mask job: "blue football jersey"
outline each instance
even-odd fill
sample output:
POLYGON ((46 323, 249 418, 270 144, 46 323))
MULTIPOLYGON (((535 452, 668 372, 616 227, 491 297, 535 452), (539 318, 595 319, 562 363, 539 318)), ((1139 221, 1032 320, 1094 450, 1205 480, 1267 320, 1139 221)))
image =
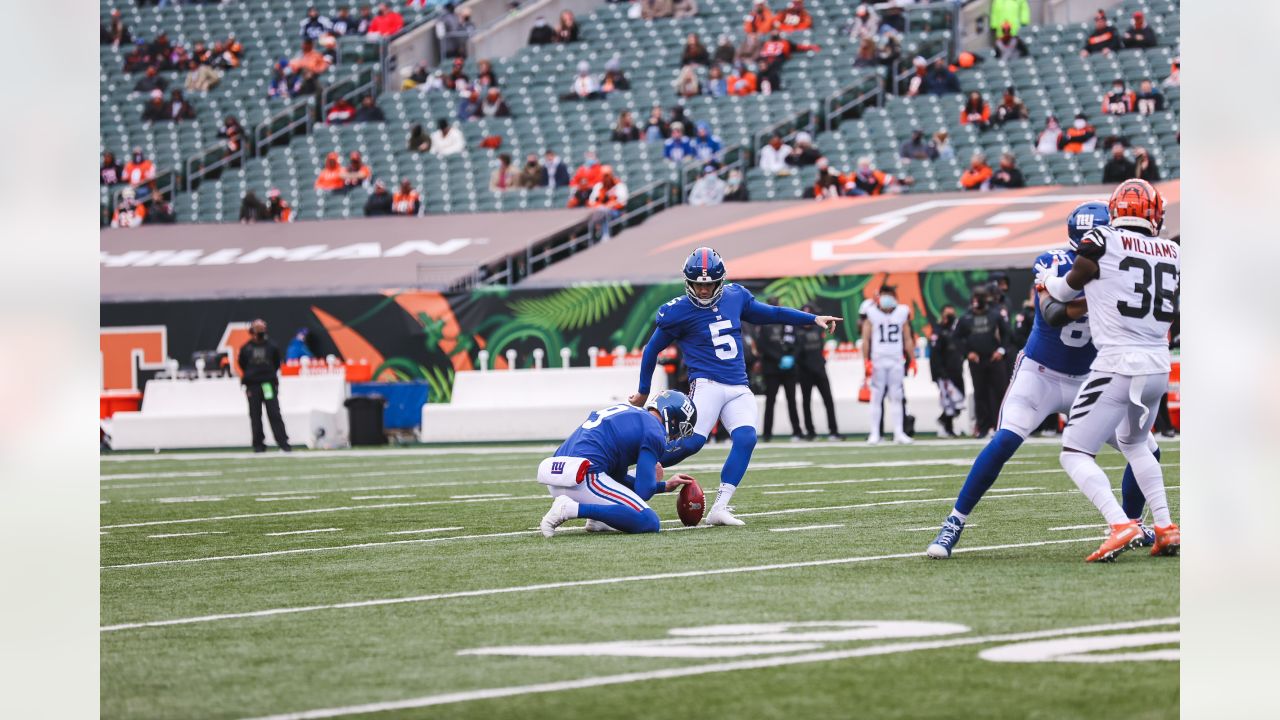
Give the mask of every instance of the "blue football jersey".
POLYGON ((627 476, 628 468, 636 463, 642 450, 649 449, 657 460, 664 453, 666 437, 661 421, 646 410, 625 403, 610 406, 591 413, 586 421, 579 426, 553 455, 584 458, 591 462, 591 471, 604 473, 614 480, 630 486, 627 476))
POLYGON ((717 304, 710 308, 699 308, 686 296, 677 297, 659 308, 656 315, 657 326, 676 340, 688 370, 690 380, 703 378, 728 385, 748 385, 748 379, 743 352, 741 325, 744 311, 754 302, 754 297, 747 289, 737 284, 727 283, 717 304))
MULTIPOLYGON (((1059 328, 1051 327, 1042 315, 1038 294, 1034 300, 1035 308, 1033 327, 1023 351, 1024 355, 1053 370, 1069 375, 1086 375, 1097 353, 1092 341, 1087 316, 1059 328)), ((1036 259, 1033 272, 1038 273, 1051 267, 1056 259, 1058 276, 1065 276, 1075 262, 1075 252, 1065 250, 1054 250, 1043 254, 1036 259)))

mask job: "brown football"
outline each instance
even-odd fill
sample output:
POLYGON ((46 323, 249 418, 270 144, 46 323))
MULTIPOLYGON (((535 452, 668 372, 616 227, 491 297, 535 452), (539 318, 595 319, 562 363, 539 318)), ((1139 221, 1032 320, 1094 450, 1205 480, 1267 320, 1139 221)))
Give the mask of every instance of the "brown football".
POLYGON ((680 490, 677 501, 677 512, 682 523, 686 526, 696 526, 703 517, 705 509, 705 495, 696 481, 687 485, 683 485, 680 490))

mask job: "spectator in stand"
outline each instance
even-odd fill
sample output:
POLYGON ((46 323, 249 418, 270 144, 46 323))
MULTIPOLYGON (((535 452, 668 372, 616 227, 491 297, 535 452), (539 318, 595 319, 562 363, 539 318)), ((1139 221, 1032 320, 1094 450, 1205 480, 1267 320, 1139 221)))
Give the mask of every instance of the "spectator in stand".
POLYGON ((670 125, 664 118, 662 109, 660 105, 655 103, 652 109, 643 131, 643 138, 645 142, 658 142, 670 136, 670 125))
POLYGON ((696 16, 698 8, 695 0, 675 0, 673 6, 673 16, 677 19, 682 19, 696 16))
POLYGON ((288 60, 282 59, 273 66, 271 79, 268 85, 268 98, 278 98, 286 100, 290 99, 292 92, 292 79, 289 74, 289 65, 288 60))
POLYGON ((326 113, 326 123, 333 125, 340 124, 345 124, 352 121, 356 113, 356 108, 345 98, 339 98, 326 113))
POLYGON ((793 51, 808 52, 820 52, 820 47, 816 45, 793 42, 776 30, 762 46, 757 58, 762 62, 782 62, 789 59, 793 51))
POLYGON ((498 155, 498 165, 491 174, 489 185, 489 189, 494 192, 503 192, 515 189, 517 176, 512 166, 512 157, 505 152, 498 155))
POLYGON ((555 32, 555 41, 559 43, 573 43, 579 41, 579 26, 573 13, 569 10, 565 10, 560 13, 558 25, 555 32))
POLYGON ((721 34, 718 38, 716 47, 712 56, 712 58, 717 65, 732 65, 737 56, 737 52, 733 44, 730 36, 726 34, 721 34))
POLYGON ((325 162, 314 184, 316 190, 322 192, 334 192, 342 190, 345 186, 343 175, 343 169, 340 164, 338 153, 332 152, 327 154, 325 162))
POLYGON ((420 194, 412 186, 410 180, 402 178, 398 191, 392 196, 392 213, 397 215, 414 216, 419 214, 422 206, 420 194))
POLYGON ((536 153, 529 153, 526 158, 526 162, 519 170, 516 180, 516 187, 522 189, 532 189, 540 186, 542 178, 542 169, 539 163, 536 153))
POLYGON ((612 166, 601 166, 600 181, 592 188, 587 201, 587 207, 596 208, 588 220, 588 229, 595 236, 605 239, 610 237, 611 225, 625 210, 629 195, 627 185, 615 175, 612 166))
POLYGON ((1161 176, 1155 160, 1144 147, 1139 146, 1134 148, 1134 154, 1135 160, 1134 177, 1151 183, 1160 182, 1161 176))
POLYGON ((745 96, 755 94, 758 88, 757 76, 745 63, 739 62, 734 71, 726 81, 728 94, 732 96, 745 96))
POLYGON ((444 88, 451 91, 460 92, 469 92, 471 83, 469 77, 465 72, 465 60, 462 58, 455 58, 449 74, 444 77, 442 81, 444 88))
POLYGON ((411 128, 407 144, 408 150, 413 153, 429 152, 431 148, 431 140, 421 124, 414 124, 411 128))
POLYGON ((144 185, 155 179, 156 171, 154 164, 144 155, 141 147, 134 147, 129 161, 124 165, 122 178, 124 182, 128 182, 134 188, 144 185))
POLYGON ((718 176, 716 166, 709 164, 703 167, 703 174, 693 185, 688 198, 688 204, 694 206, 704 206, 719 205, 724 201, 727 184, 718 176))
POLYGON ((768 6, 766 0, 754 0, 752 12, 744 19, 744 28, 745 38, 737 53, 737 58, 755 57, 768 34, 774 30, 776 23, 776 17, 768 6))
POLYGON ((978 190, 988 190, 990 181, 993 175, 992 169, 987 163, 985 154, 981 152, 975 152, 971 159, 970 166, 963 172, 959 181, 959 188, 969 191, 978 190))
POLYGON ((205 43, 198 41, 193 44, 190 56, 190 59, 202 64, 212 64, 214 57, 213 52, 205 46, 205 43))
POLYGON ((645 20, 651 20, 670 17, 674 15, 674 5, 673 0, 639 0, 641 18, 645 20))
POLYGON ((615 142, 627 142, 638 141, 640 137, 640 129, 636 126, 631 111, 624 110, 619 113, 618 120, 613 129, 611 135, 611 139, 615 142))
POLYGON ((719 161, 722 145, 720 138, 711 132, 710 124, 705 121, 698 121, 695 125, 696 131, 695 135, 691 140, 695 155, 700 162, 711 164, 719 161))
POLYGON ((866 40, 870 39, 874 42, 879 33, 881 23, 879 15, 864 1, 855 9, 854 18, 845 29, 846 34, 852 43, 859 46, 866 40))
POLYGON ((1123 181, 1134 177, 1135 163, 1126 158, 1126 149, 1123 143, 1117 142, 1111 146, 1111 155, 1103 169, 1102 182, 1108 184, 1117 184, 1123 181))
POLYGON ((960 113, 960 125, 974 125, 980 131, 986 131, 990 126, 990 119, 991 113, 989 105, 978 91, 971 91, 960 113))
POLYGON ((1030 24, 1031 20, 1028 0, 992 0, 989 10, 989 25, 993 41, 1000 35, 1005 25, 1009 25, 1012 36, 1018 35, 1022 26, 1030 24))
POLYGON ((510 117, 513 115, 497 87, 490 87, 479 106, 479 116, 487 118, 497 117, 502 118, 510 117))
POLYGON ((193 59, 188 61, 187 67, 188 71, 184 85, 187 90, 193 92, 207 92, 218 84, 222 77, 220 73, 209 65, 202 64, 193 59))
POLYGON ((317 76, 322 74, 330 67, 330 61, 325 55, 316 50, 312 41, 308 39, 302 42, 300 54, 289 62, 289 69, 293 72, 308 71, 317 76))
POLYGON ((241 56, 243 52, 243 47, 232 35, 223 43, 215 43, 211 53, 212 57, 211 63, 219 68, 226 69, 238 68, 241 64, 241 56))
POLYGON ((1167 87, 1178 87, 1180 84, 1180 57, 1175 57, 1172 62, 1169 76, 1162 82, 1162 86, 1167 87))
POLYGON ((273 222, 282 223, 292 222, 293 217, 291 206, 281 196, 280 190, 276 188, 271 188, 268 192, 268 211, 269 217, 273 222))
POLYGON ((603 170, 594 150, 588 150, 584 155, 584 162, 574 173, 570 183, 572 193, 567 206, 571 208, 586 205, 593 189, 601 180, 603 170))
POLYGON ((913 129, 911 137, 900 144, 899 149, 899 156, 904 159, 913 160, 937 160, 937 151, 935 146, 924 138, 924 131, 919 129, 913 129))
POLYGON ((122 165, 115 158, 113 153, 109 151, 103 153, 100 169, 100 185, 108 186, 120 183, 124 181, 124 174, 122 165))
POLYGON ((489 60, 480 60, 477 64, 477 70, 476 85, 483 89, 500 87, 500 84, 489 60))
POLYGON ((129 45, 132 41, 130 30, 123 22, 121 12, 117 9, 112 9, 108 23, 100 27, 100 45, 111 45, 116 48, 129 45))
POLYGON ((544 153, 539 186, 549 186, 555 189, 569 186, 571 181, 568 167, 552 149, 547 149, 544 153))
POLYGON ((928 94, 938 95, 962 92, 958 77, 948 67, 940 57, 930 67, 925 79, 925 89, 928 94))
POLYGON ((600 81, 600 92, 605 96, 615 91, 630 91, 631 85, 621 68, 621 61, 619 55, 614 55, 605 63, 605 72, 600 81))
POLYGON ((387 190, 383 181, 379 180, 374 183, 373 191, 368 197, 364 206, 364 216, 369 217, 388 216, 393 214, 392 203, 392 196, 387 190))
POLYGON ((843 185, 843 194, 858 196, 865 195, 876 196, 888 191, 900 191, 901 186, 909 186, 914 184, 914 179, 909 176, 899 178, 883 172, 875 167, 870 156, 863 156, 858 159, 855 172, 840 178, 843 185))
POLYGON ((361 153, 357 151, 352 151, 349 155, 349 161, 347 165, 343 170, 343 180, 344 184, 348 189, 367 184, 371 178, 371 168, 363 162, 361 153))
MULTIPOLYGON (((761 57, 757 64, 758 89, 761 94, 768 95, 777 90, 782 90, 781 71, 782 57, 761 57)), ((770 43, 766 43, 767 48, 770 43)))
POLYGON ((913 97, 927 93, 927 87, 926 82, 928 75, 928 62, 921 56, 916 56, 913 60, 913 73, 908 80, 905 90, 906 97, 913 97))
POLYGON ((685 159, 694 155, 693 145, 683 132, 683 124, 679 122, 671 123, 671 135, 664 143, 664 158, 679 165, 685 159))
POLYGON ((479 90, 473 86, 471 90, 465 93, 461 93, 458 103, 457 117, 460 123, 480 118, 480 108, 481 100, 479 90))
POLYGON ((804 7, 803 0, 791 0, 790 4, 783 10, 777 14, 775 21, 775 28, 781 32, 790 32, 810 29, 813 25, 813 19, 804 7))
POLYGON ((140 38, 135 40, 132 48, 125 58, 123 65, 123 71, 127 73, 132 73, 144 70, 158 61, 150 51, 150 45, 144 40, 140 38))
POLYGON ((1048 154, 1053 154, 1059 151, 1059 146, 1058 142, 1063 133, 1056 117, 1051 115, 1046 118, 1045 126, 1039 134, 1037 139, 1036 152, 1041 155, 1048 154))
POLYGON ((993 47, 996 59, 1002 62, 1029 56, 1029 51, 1024 41, 1013 33, 1009 22, 1005 22, 1001 28, 999 36, 995 39, 993 47))
POLYGON ((126 187, 121 194, 121 200, 114 211, 110 226, 114 228, 133 228, 141 226, 145 220, 147 212, 146 204, 137 201, 135 189, 126 187))
POLYGON ((999 166, 992 175, 990 183, 991 188, 1012 189, 1026 187, 1026 181, 1021 171, 1016 164, 1016 157, 1011 153, 1007 152, 1002 154, 999 166))
POLYGON ((858 49, 853 64, 854 68, 869 68, 876 67, 880 64, 878 48, 875 38, 864 38, 859 42, 858 49))
POLYGON ((365 95, 361 100, 360 106, 356 111, 353 118, 353 122, 360 123, 374 122, 379 123, 386 121, 384 112, 375 104, 374 99, 371 95, 365 95))
POLYGON ((836 169, 825 165, 818 167, 818 173, 812 191, 813 198, 818 201, 844 196, 843 183, 839 173, 836 169))
POLYGON ((1072 126, 1064 131, 1058 139, 1058 147, 1060 151, 1068 153, 1075 153, 1091 151, 1096 144, 1096 129, 1088 123, 1087 117, 1082 113, 1075 115, 1072 126))
POLYGON ((374 18, 372 12, 372 7, 369 5, 363 5, 360 9, 354 33, 361 36, 368 34, 373 23, 374 18))
POLYGON ((245 131, 242 125, 236 117, 229 115, 224 118, 224 124, 218 129, 217 136, 225 142, 226 155, 232 155, 240 150, 245 136, 245 131))
MULTIPOLYGON (((399 13, 389 7, 387 3, 380 3, 377 14, 370 23, 367 31, 368 35, 384 37, 392 37, 404 27, 404 19, 399 13)), ((451 7, 446 4, 446 8, 451 7)))
POLYGON ((758 167, 765 173, 769 175, 789 175, 793 172, 786 161, 793 151, 790 146, 783 143, 781 136, 775 133, 770 138, 767 144, 759 152, 758 167))
POLYGON ((680 62, 682 66, 687 66, 691 64, 706 66, 710 65, 711 61, 710 54, 705 46, 701 42, 697 33, 688 33, 685 44, 683 48, 680 62))
POLYGON ((1127 89, 1123 79, 1117 78, 1113 83, 1111 91, 1103 96, 1101 106, 1102 114, 1124 115, 1135 110, 1136 95, 1127 89))
POLYGON ((290 90, 291 95, 295 97, 318 94, 320 86, 317 75, 309 69, 304 69, 299 72, 294 74, 292 80, 290 90))
POLYGON ((577 64, 577 74, 572 82, 570 92, 559 97, 561 101, 578 101, 598 99, 602 98, 598 82, 590 73, 590 66, 587 61, 583 60, 577 64))
POLYGON ((556 40, 556 31, 549 24, 544 16, 537 16, 531 29, 528 37, 527 44, 531 46, 553 44, 556 40))
POLYGON ((1135 95, 1137 113, 1144 115, 1149 115, 1165 110, 1165 99, 1163 94, 1153 86, 1152 80, 1145 79, 1141 82, 1139 91, 1135 95))
POLYGON ((325 34, 316 41, 318 51, 322 53, 332 66, 337 60, 337 40, 335 36, 331 34, 325 34))
POLYGON ((160 76, 156 67, 153 65, 146 68, 144 75, 135 84, 133 89, 135 92, 150 93, 156 90, 165 91, 168 87, 168 80, 162 76, 160 76))
POLYGON ((705 94, 712 97, 724 97, 728 95, 728 84, 726 79, 720 66, 717 64, 711 66, 708 71, 708 78, 703 88, 705 94))
POLYGON ((1141 49, 1152 48, 1157 45, 1157 37, 1155 31, 1146 25, 1143 11, 1135 11, 1132 16, 1132 25, 1123 33, 1122 41, 1124 49, 1141 49))
POLYGON ((702 94, 702 88, 697 73, 695 65, 689 64, 683 66, 678 72, 676 77, 672 84, 677 96, 684 98, 695 97, 702 94))
POLYGON ((444 157, 461 154, 465 148, 465 139, 460 129, 455 126, 451 126, 445 118, 437 121, 437 130, 432 132, 430 139, 431 144, 430 152, 438 157, 444 157))
POLYGON ((1005 90, 1000 104, 995 111, 994 121, 997 126, 1001 126, 1010 121, 1029 120, 1029 112, 1022 100, 1017 95, 1014 86, 1008 86, 1005 90))
POLYGON ((737 168, 733 168, 729 171, 726 182, 725 202, 745 202, 749 201, 749 194, 742 171, 737 168))
POLYGON ((314 41, 318 41, 321 36, 331 32, 333 28, 333 23, 328 17, 321 15, 316 7, 312 6, 307 9, 306 18, 300 22, 301 30, 301 37, 314 41))
POLYGON ((955 150, 949 139, 949 134, 945 127, 935 132, 932 143, 937 155, 937 159, 951 159, 955 157, 955 150))
POLYGON ((1100 10, 1095 14, 1095 29, 1087 39, 1085 44, 1080 53, 1081 57, 1087 57, 1092 54, 1100 53, 1107 57, 1120 49, 1120 40, 1119 35, 1115 27, 1111 25, 1104 11, 1100 10))
POLYGON ((269 211, 267 205, 261 200, 257 196, 253 190, 248 190, 242 200, 239 215, 239 223, 251 223, 270 220, 269 211))
POLYGON ((796 134, 793 142, 791 154, 786 158, 785 162, 794 167, 805 167, 815 165, 822 156, 821 152, 813 146, 812 137, 808 132, 801 131, 796 134))
POLYGON ((356 34, 357 24, 356 20, 350 14, 349 7, 343 6, 338 9, 336 16, 332 19, 331 32, 338 37, 356 34))
POLYGON ((174 89, 170 95, 170 100, 166 103, 160 90, 152 90, 150 100, 143 110, 142 120, 152 122, 170 121, 177 122, 194 119, 196 115, 193 107, 186 102, 180 90, 174 89))

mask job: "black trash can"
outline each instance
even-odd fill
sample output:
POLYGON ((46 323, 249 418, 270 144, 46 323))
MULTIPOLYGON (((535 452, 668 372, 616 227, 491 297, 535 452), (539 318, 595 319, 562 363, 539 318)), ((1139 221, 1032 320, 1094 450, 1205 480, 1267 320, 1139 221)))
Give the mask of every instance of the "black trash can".
POLYGON ((386 445, 387 441, 384 431, 383 417, 386 402, 383 396, 374 394, 349 397, 344 404, 348 411, 351 446, 386 445))

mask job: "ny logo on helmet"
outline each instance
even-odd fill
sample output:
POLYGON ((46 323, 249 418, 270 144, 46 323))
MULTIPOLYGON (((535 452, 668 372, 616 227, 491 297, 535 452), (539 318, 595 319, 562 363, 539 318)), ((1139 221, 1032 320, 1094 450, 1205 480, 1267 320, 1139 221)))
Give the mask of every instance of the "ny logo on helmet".
POLYGON ((1092 214, 1084 213, 1076 214, 1076 228, 1080 230, 1088 230, 1093 228, 1094 224, 1094 218, 1092 214))

